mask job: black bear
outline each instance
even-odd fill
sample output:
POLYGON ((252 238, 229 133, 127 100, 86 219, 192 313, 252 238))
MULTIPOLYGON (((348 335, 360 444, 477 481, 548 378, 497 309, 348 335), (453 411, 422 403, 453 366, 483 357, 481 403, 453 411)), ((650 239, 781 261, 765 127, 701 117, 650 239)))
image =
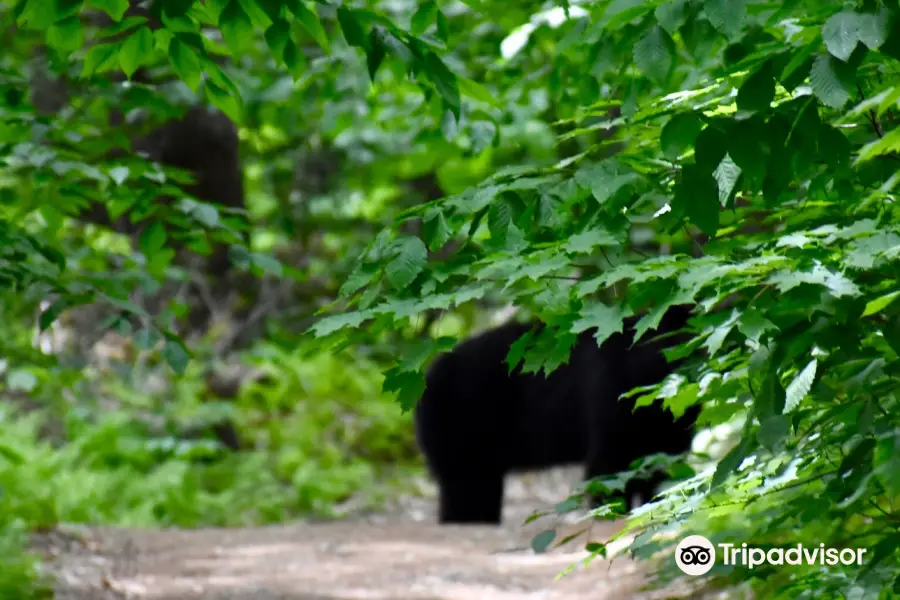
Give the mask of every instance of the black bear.
MULTIPOLYGON (((436 478, 440 493, 439 521, 444 524, 501 523, 504 477, 508 472, 538 470, 558 465, 584 463, 586 479, 625 471, 633 460, 655 453, 679 454, 690 448, 698 409, 693 407, 677 421, 658 403, 633 410, 633 400, 619 399, 620 395, 636 387, 659 383, 677 366, 667 362, 661 350, 686 340, 682 331, 691 315, 691 306, 674 306, 667 311, 655 333, 647 332, 636 345, 633 341, 637 316, 625 320, 623 332, 612 335, 599 348, 591 330, 580 335, 567 362, 548 375, 522 373, 518 367, 511 375, 505 360, 511 345, 534 325, 511 322, 464 341, 435 361, 428 373, 425 391, 415 410, 416 439, 432 475, 436 478)), ((665 476, 648 481, 631 481, 625 492, 626 500, 637 492, 647 502, 653 489, 665 476)))

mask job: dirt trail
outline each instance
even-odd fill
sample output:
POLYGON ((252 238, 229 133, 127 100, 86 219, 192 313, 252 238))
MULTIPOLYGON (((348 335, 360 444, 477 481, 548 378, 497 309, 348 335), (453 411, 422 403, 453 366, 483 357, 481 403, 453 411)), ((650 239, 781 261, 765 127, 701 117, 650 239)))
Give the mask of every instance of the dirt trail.
MULTIPOLYGON (((292 600, 604 600, 664 598, 678 592, 671 588, 666 595, 641 593, 642 568, 624 557, 610 562, 597 561, 554 583, 555 575, 584 556, 582 540, 540 556, 527 549, 532 536, 547 525, 540 521, 521 527, 522 520, 536 507, 545 507, 565 496, 566 483, 578 474, 557 472, 541 476, 542 481, 525 485, 520 477, 510 481, 503 527, 439 527, 434 524, 433 499, 408 499, 403 509, 372 517, 261 528, 161 531, 90 528, 75 540, 53 534, 35 542, 51 559, 48 564, 57 581, 56 597, 60 600, 97 600, 131 598, 143 600, 223 600, 227 599, 292 600)), ((617 524, 594 526, 592 538, 602 540, 615 531, 617 524)))

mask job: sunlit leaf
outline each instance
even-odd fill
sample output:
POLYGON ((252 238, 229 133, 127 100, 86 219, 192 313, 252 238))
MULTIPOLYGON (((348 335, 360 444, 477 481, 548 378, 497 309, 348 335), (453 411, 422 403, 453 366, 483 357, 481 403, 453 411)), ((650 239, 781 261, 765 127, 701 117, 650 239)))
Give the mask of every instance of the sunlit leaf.
POLYGON ((785 411, 789 412, 798 406, 801 400, 809 393, 815 378, 818 362, 813 358, 786 388, 786 394, 785 411))

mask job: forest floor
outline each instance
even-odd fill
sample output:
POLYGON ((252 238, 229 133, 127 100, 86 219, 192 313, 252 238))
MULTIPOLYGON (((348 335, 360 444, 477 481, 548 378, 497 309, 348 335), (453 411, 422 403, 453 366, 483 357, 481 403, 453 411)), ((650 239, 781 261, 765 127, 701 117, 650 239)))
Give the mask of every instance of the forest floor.
MULTIPOLYGON (((201 600, 251 599, 266 600, 605 600, 687 597, 689 592, 682 584, 654 594, 640 591, 649 569, 624 557, 592 563, 554 582, 560 571, 584 558, 584 536, 548 553, 537 555, 528 546, 534 534, 555 524, 549 517, 521 526, 524 520, 535 508, 549 508, 567 495, 570 484, 579 477, 577 470, 559 469, 538 476, 509 477, 503 527, 440 527, 435 524, 434 497, 406 498, 382 514, 349 517, 339 520, 242 529, 154 530, 86 528, 74 535, 58 531, 38 536, 33 544, 48 558, 47 565, 56 581, 57 600, 201 600)), ((621 525, 612 523, 593 526, 591 538, 603 542, 621 525)), ((578 530, 571 524, 564 526, 567 531, 578 530)))

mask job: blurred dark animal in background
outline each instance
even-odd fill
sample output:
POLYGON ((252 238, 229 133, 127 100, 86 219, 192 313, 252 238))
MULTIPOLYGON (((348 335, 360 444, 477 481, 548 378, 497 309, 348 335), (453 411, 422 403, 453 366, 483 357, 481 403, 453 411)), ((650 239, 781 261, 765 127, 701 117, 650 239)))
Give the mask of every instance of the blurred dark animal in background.
MULTIPOLYGON (((634 388, 659 383, 678 366, 667 362, 662 351, 689 339, 685 332, 655 340, 658 335, 680 332, 691 315, 691 306, 676 306, 668 309, 654 335, 650 331, 634 345, 634 328, 640 317, 626 319, 622 333, 615 334, 598 347, 591 330, 580 335, 568 361, 549 375, 522 373, 518 367, 511 375, 505 361, 511 345, 534 325, 512 322, 487 331, 458 345, 453 351, 438 358, 428 374, 425 392, 415 410, 417 442, 440 489, 440 523, 501 523, 504 477, 509 472, 539 470, 563 464, 584 463, 586 479, 626 471, 633 460, 655 453, 681 454, 690 448, 698 407, 693 407, 678 420, 658 404, 633 410, 634 399, 619 400, 620 395, 634 388)), ((626 501, 637 493, 645 503, 666 475, 657 473, 651 480, 631 480, 625 490, 626 501)))

